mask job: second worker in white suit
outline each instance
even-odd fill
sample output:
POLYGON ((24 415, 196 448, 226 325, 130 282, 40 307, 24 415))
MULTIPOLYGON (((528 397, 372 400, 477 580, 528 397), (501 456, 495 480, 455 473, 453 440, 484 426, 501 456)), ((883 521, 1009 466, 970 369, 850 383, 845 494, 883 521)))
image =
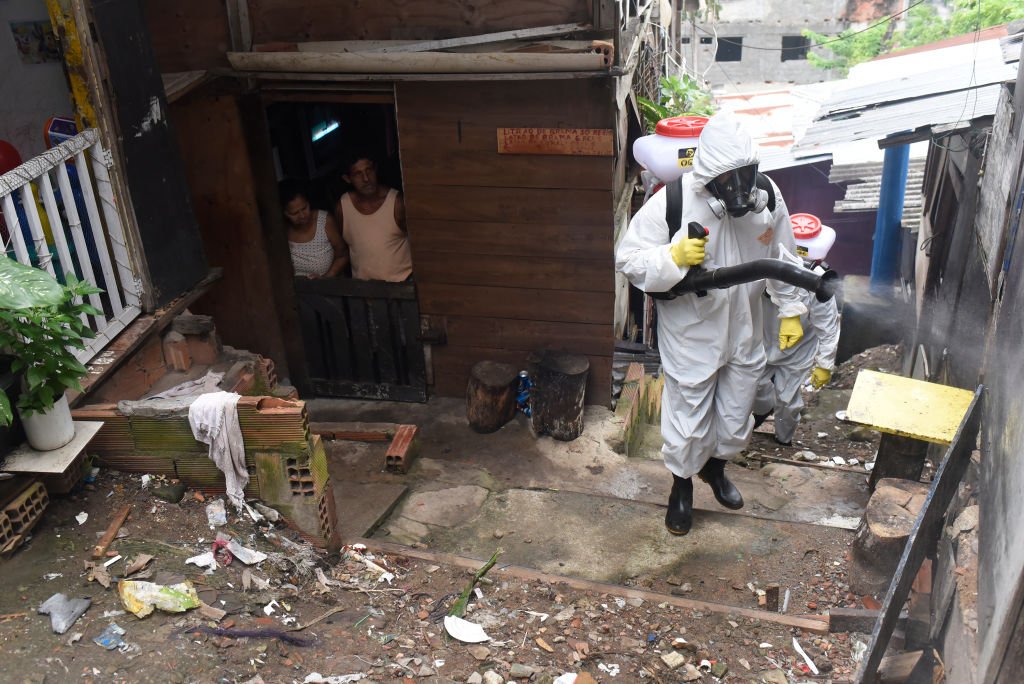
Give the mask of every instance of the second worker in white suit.
MULTIPOLYGON (((741 494, 725 475, 724 464, 740 453, 748 443, 753 423, 751 412, 755 388, 765 365, 761 297, 766 288, 780 312, 780 347, 793 346, 803 335, 799 317, 807 311, 800 288, 770 279, 707 292, 705 296, 692 293, 657 302, 658 342, 665 379, 662 406, 663 457, 674 478, 665 524, 671 534, 686 534, 692 526, 692 477, 697 474, 709 484, 720 504, 735 509, 744 506, 741 494)), ((670 238, 666 214, 666 190, 659 191, 636 213, 616 250, 616 267, 638 288, 649 293, 665 293, 685 277, 690 267, 719 268, 777 256, 780 245, 793 253, 794 240, 788 211, 776 185, 757 171, 758 151, 750 136, 727 114, 710 118, 699 138, 692 172, 682 178, 682 227, 693 221, 708 229, 708 238, 689 238, 685 228, 670 238)))

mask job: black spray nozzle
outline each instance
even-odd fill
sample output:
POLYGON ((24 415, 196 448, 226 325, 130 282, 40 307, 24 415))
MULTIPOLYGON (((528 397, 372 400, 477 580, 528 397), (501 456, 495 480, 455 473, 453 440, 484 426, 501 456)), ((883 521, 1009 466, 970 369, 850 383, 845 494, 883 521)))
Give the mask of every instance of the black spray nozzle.
MULTIPOLYGON (((693 239, 698 239, 707 238, 709 234, 709 230, 698 222, 692 221, 688 223, 688 238, 693 239)), ((689 268, 689 273, 699 273, 705 270, 702 265, 696 265, 689 268)), ((694 290, 698 297, 703 297, 707 295, 707 291, 703 289, 694 290)))

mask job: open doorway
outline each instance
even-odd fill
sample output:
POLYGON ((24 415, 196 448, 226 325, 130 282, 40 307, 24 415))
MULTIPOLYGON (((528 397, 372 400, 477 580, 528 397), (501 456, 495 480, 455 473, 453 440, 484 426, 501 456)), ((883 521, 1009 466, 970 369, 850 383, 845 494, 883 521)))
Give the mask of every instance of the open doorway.
MULTIPOLYGON (((415 285, 407 270, 411 255, 405 233, 401 170, 394 102, 390 93, 352 94, 330 93, 301 98, 271 99, 266 107, 277 179, 288 182, 291 194, 300 186, 309 207, 309 247, 304 242, 301 251, 314 251, 313 242, 336 257, 344 250, 346 265, 323 273, 306 273, 298 266, 293 248, 294 288, 309 382, 304 392, 318 396, 416 401, 426 400, 426 371, 415 285), (369 244, 386 251, 404 250, 406 269, 386 271, 385 275, 368 274, 369 244), (358 208, 364 186, 353 171, 370 165, 376 187, 380 188, 381 201, 365 211, 358 208), (337 240, 329 244, 320 232, 329 221, 336 227, 337 240), (368 231, 386 231, 389 237, 384 241, 365 238, 368 231)), ((321 262, 331 264, 330 256, 321 262)))

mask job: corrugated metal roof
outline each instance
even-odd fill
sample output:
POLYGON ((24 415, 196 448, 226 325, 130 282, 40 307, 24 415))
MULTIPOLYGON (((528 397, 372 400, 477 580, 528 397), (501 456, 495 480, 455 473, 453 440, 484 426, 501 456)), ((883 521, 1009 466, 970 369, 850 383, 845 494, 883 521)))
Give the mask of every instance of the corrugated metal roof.
POLYGON ((994 115, 1002 85, 994 84, 971 90, 940 94, 871 108, 865 107, 856 112, 849 112, 836 119, 825 119, 814 122, 794 148, 794 153, 798 156, 817 154, 828 151, 832 146, 856 140, 869 139, 878 140, 897 133, 913 131, 934 126, 951 125, 953 130, 968 127, 972 119, 994 115))
POLYGON ((995 114, 1001 84, 1016 79, 1018 63, 1007 64, 1004 54, 1004 40, 985 40, 939 49, 876 60, 854 67, 849 78, 836 84, 833 93, 816 113, 812 122, 793 147, 796 156, 822 153, 855 140, 879 140, 898 133, 918 131, 928 137, 931 127, 944 126, 951 130, 970 126, 971 120, 995 114))
MULTIPOLYGON (((878 209, 883 161, 846 164, 834 164, 830 170, 829 181, 835 183, 849 183, 844 198, 835 202, 834 208, 837 213, 848 212, 874 211, 878 209)), ((902 218, 901 222, 904 228, 915 231, 919 228, 923 202, 922 189, 925 172, 926 158, 913 158, 909 160, 902 218)))

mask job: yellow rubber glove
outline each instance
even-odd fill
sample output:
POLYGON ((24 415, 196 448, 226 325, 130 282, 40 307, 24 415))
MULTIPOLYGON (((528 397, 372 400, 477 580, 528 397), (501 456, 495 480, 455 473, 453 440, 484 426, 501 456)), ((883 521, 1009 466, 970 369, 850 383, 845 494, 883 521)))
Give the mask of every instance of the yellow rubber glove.
POLYGON ((680 267, 685 266, 691 267, 702 264, 705 259, 705 245, 708 239, 707 237, 698 239, 692 238, 684 238, 670 245, 670 253, 675 264, 680 267))
POLYGON ((821 367, 815 367, 812 372, 810 380, 815 389, 821 389, 828 383, 832 375, 832 371, 821 367))
POLYGON ((780 319, 779 336, 779 350, 785 350, 794 346, 801 340, 804 334, 799 315, 780 319))

